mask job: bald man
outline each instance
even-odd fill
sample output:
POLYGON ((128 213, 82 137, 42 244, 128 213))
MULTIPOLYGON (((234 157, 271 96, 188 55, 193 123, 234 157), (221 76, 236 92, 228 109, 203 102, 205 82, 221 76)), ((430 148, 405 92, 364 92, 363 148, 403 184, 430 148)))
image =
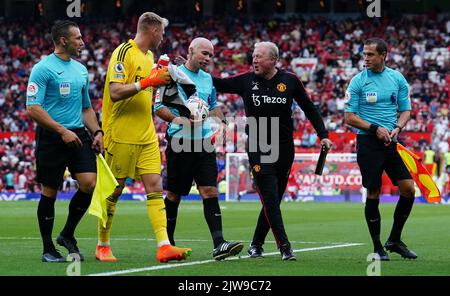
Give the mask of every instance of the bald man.
MULTIPOLYGON (((214 245, 213 258, 219 260, 238 254, 243 248, 242 242, 226 242, 223 236, 221 212, 218 200, 217 180, 218 170, 214 148, 211 142, 213 134, 210 124, 207 120, 200 123, 194 123, 185 117, 181 117, 178 109, 160 104, 155 106, 156 115, 169 123, 166 135, 169 144, 166 149, 167 171, 167 179, 165 204, 167 215, 167 230, 171 244, 175 246, 174 235, 178 209, 182 196, 188 195, 194 180, 203 201, 204 216, 209 228, 214 245)), ((194 39, 189 46, 187 62, 179 68, 195 83, 197 91, 194 95, 202 99, 209 106, 210 114, 218 118, 224 123, 226 123, 216 101, 216 92, 212 82, 212 77, 208 72, 208 67, 214 54, 214 47, 210 40, 200 37, 194 39)), ((186 101, 188 99, 182 88, 178 87, 179 91, 186 101)))

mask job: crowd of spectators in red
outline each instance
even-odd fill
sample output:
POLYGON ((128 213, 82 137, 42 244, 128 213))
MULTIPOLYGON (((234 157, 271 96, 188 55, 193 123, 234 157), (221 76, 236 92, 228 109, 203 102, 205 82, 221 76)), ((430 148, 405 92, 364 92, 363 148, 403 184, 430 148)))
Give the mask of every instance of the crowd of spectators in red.
MULTIPOLYGON (((413 111, 405 130, 431 133, 431 143, 411 142, 414 147, 424 149, 428 144, 439 153, 445 153, 449 145, 449 116, 448 111, 450 100, 450 17, 436 15, 408 16, 400 19, 351 19, 332 20, 321 18, 310 19, 296 18, 280 20, 245 22, 237 18, 206 21, 194 24, 171 24, 167 29, 160 53, 167 53, 171 57, 186 56, 188 46, 193 37, 202 36, 210 39, 215 46, 215 56, 210 71, 212 75, 224 77, 251 69, 251 54, 254 43, 258 41, 271 40, 280 47, 279 67, 296 73, 303 82, 312 100, 320 110, 328 130, 336 132, 355 132, 343 121, 345 89, 351 77, 363 68, 362 51, 364 39, 375 36, 383 37, 389 45, 387 65, 402 72, 409 82, 413 111), (313 71, 294 65, 297 58, 314 58, 318 61, 313 71)), ((34 131, 35 125, 25 114, 25 96, 29 73, 36 62, 53 51, 49 25, 42 23, 22 23, 0 20, 0 132, 13 132, 34 131)), ((86 45, 79 60, 88 67, 90 82, 89 92, 93 106, 101 121, 101 111, 104 80, 111 51, 124 41, 133 37, 133 31, 136 26, 137 16, 125 21, 79 24, 86 45)), ((18 137, 0 138, 0 156, 1 162, 0 191, 10 187, 11 173, 15 190, 35 190, 33 166, 34 156, 34 145, 32 141, 18 137)), ((293 113, 297 151, 317 151, 316 134, 300 109, 296 108, 293 113)), ((226 116, 244 116, 243 102, 235 95, 218 94, 218 101, 226 116)), ((354 141, 337 141, 334 152, 354 152, 354 141)), ((155 117, 155 126, 162 140, 164 135, 166 124, 155 117)))

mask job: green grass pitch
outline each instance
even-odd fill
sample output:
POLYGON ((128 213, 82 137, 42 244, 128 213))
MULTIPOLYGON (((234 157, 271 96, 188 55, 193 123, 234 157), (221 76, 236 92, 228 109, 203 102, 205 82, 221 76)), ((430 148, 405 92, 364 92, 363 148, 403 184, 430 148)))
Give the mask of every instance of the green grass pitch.
MULTIPOLYGON (((124 275, 139 276, 144 275, 173 276, 223 276, 232 275, 251 276, 256 275, 269 276, 292 275, 296 276, 337 275, 365 276, 368 265, 367 256, 373 250, 365 221, 363 204, 349 203, 282 203, 282 211, 287 233, 298 260, 290 262, 281 261, 275 245, 272 233, 268 235, 265 247, 266 258, 262 259, 251 259, 246 257, 246 250, 252 236, 260 206, 259 202, 221 203, 225 240, 244 241, 245 247, 240 257, 217 262, 212 259, 212 242, 203 214, 202 203, 183 201, 180 207, 175 238, 178 246, 192 247, 193 253, 187 261, 160 264, 156 263, 156 243, 147 217, 144 202, 119 202, 112 233, 112 246, 114 254, 121 260, 116 263, 96 262, 94 254, 97 241, 97 219, 87 214, 81 222, 76 233, 78 244, 86 259, 80 266, 81 275, 124 275)), ((403 238, 407 245, 419 255, 418 260, 405 260, 395 253, 390 254, 391 261, 381 263, 380 275, 450 275, 450 250, 449 246, 450 206, 416 204, 404 229, 403 238)), ((14 202, 0 202, 0 275, 53 275, 64 276, 70 263, 50 264, 41 262, 41 244, 36 215, 37 202, 29 201, 14 202)), ((395 204, 382 204, 380 208, 382 219, 382 242, 386 240, 391 227, 395 204)), ((53 233, 54 240, 63 226, 67 213, 68 202, 57 201, 55 225, 53 233)), ((66 250, 59 248, 65 256, 66 250)))

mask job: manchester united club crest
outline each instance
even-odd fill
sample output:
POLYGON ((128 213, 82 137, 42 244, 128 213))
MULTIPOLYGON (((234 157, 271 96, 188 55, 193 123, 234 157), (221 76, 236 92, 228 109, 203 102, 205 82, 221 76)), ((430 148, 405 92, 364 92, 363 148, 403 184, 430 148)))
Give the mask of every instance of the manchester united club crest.
POLYGON ((279 83, 277 86, 277 90, 280 92, 284 92, 286 89, 286 85, 283 83, 279 83))
POLYGON ((259 173, 261 169, 260 165, 255 165, 254 164, 253 169, 256 173, 259 173))

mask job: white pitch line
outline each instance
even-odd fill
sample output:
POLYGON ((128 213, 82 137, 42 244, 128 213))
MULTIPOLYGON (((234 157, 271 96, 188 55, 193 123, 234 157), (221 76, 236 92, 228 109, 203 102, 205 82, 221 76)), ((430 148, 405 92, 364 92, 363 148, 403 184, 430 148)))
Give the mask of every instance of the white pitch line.
MULTIPOLYGON (((122 270, 109 272, 89 274, 86 276, 109 276, 140 272, 157 270, 173 268, 186 266, 190 266, 204 264, 213 262, 217 261, 213 259, 208 260, 198 261, 183 263, 179 263, 164 265, 160 265, 147 267, 122 270)), ((363 245, 362 243, 347 243, 345 244, 337 245, 320 247, 310 248, 306 248, 293 250, 293 252, 302 252, 322 250, 329 249, 347 247, 363 245)), ((242 258, 245 259, 250 257, 248 256, 242 256, 240 257, 233 257, 225 259, 227 260, 238 260, 242 258)), ((279 255, 279 252, 273 252, 269 253, 263 254, 266 256, 279 255)))

